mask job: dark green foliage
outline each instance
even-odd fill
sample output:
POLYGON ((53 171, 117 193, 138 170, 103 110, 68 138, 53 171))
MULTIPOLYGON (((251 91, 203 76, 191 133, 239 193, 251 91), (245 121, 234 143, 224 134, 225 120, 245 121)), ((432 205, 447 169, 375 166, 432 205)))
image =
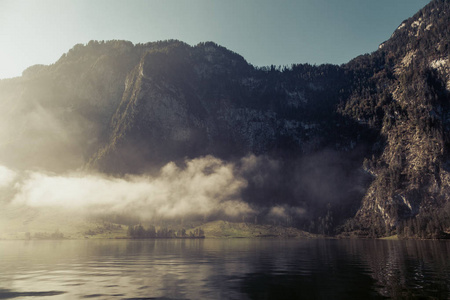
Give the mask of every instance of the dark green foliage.
POLYGON ((167 238, 204 238, 205 236, 204 231, 200 228, 194 230, 187 233, 186 229, 182 228, 177 231, 175 231, 166 227, 161 227, 158 229, 151 225, 147 230, 140 224, 138 225, 128 227, 127 235, 132 238, 141 239, 167 238))
MULTIPOLYGON (((36 232, 33 236, 34 239, 64 239, 64 234, 62 233, 58 230, 56 230, 56 231, 50 234, 41 232, 36 232)), ((30 233, 28 231, 26 234, 26 239, 30 239, 32 238, 30 233)))
POLYGON ((404 238, 406 239, 411 238, 434 239, 446 239, 450 238, 450 233, 447 231, 450 227, 450 203, 448 203, 442 208, 435 211, 421 211, 416 217, 400 221, 397 227, 397 233, 400 238, 404 238))

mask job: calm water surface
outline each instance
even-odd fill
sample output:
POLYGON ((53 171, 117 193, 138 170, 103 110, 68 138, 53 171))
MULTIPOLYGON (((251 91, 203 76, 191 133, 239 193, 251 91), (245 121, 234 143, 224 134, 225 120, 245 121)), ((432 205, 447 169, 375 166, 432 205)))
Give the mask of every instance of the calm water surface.
POLYGON ((212 299, 450 299, 450 242, 428 241, 333 240, 207 240, 96 240, 28 241, 0 241, 0 299, 212 299))

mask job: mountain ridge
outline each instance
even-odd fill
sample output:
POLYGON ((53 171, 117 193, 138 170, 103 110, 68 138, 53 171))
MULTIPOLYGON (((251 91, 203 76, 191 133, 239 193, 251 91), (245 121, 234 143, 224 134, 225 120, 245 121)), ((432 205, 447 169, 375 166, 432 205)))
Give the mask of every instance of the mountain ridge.
POLYGON ((433 0, 410 19, 403 21, 388 40, 372 53, 359 56, 342 66, 301 64, 282 68, 275 66, 256 68, 247 63, 243 57, 212 42, 192 46, 173 40, 134 45, 126 41, 92 42, 76 45, 53 65, 29 67, 20 78, 0 81, 0 96, 5 106, 13 107, 3 123, 10 131, 2 133, 2 140, 11 141, 0 147, 0 161, 6 161, 16 168, 39 168, 59 172, 82 167, 120 176, 127 174, 157 174, 161 167, 172 161, 182 165, 187 160, 210 155, 239 164, 243 156, 256 155, 262 162, 258 170, 243 174, 248 183, 242 197, 247 202, 259 207, 269 219, 269 208, 275 205, 286 208, 286 218, 295 218, 288 208, 297 207, 308 211, 308 216, 297 217, 295 226, 319 233, 355 232, 363 236, 380 236, 398 234, 407 237, 437 237, 443 232, 450 230, 450 180, 448 151, 450 144, 450 66, 448 54, 450 39, 450 3, 444 0, 433 0))

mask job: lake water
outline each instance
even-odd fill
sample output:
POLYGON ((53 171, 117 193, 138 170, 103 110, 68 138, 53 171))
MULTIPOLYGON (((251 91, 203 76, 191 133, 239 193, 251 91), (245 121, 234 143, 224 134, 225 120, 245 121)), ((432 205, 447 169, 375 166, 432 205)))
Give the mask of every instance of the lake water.
POLYGON ((335 240, 313 240, 241 239, 219 240, 206 239, 202 240, 70 240, 48 241, 0 241, 0 299, 213 299, 382 299, 386 298, 403 299, 450 299, 450 242, 430 241, 335 240))

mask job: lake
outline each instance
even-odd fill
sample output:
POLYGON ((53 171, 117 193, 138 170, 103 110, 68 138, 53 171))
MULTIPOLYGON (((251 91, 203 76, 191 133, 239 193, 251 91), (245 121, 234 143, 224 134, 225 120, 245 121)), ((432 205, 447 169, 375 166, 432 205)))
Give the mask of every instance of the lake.
POLYGON ((0 241, 0 299, 206 299, 416 299, 420 298, 439 299, 450 299, 450 242, 442 241, 331 240, 228 239, 184 239, 155 240, 62 240, 0 241))

